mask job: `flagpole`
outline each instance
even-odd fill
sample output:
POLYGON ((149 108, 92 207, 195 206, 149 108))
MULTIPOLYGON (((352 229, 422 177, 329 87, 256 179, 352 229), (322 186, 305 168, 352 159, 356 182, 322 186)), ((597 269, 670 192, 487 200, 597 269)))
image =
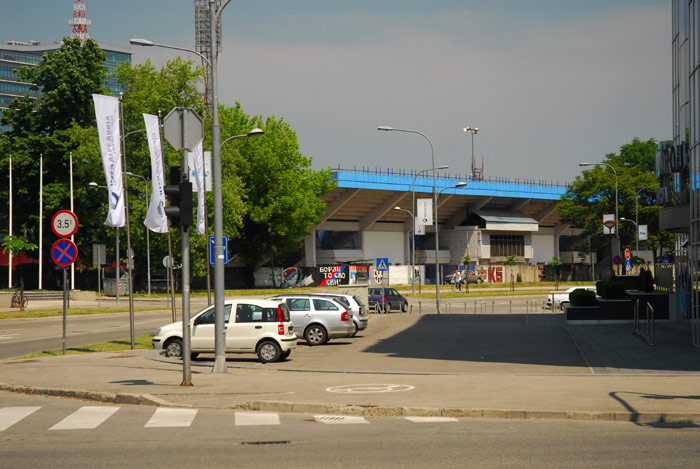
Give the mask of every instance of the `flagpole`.
MULTIPOLYGON (((70 180, 70 211, 74 214, 74 198, 73 175, 73 169, 72 152, 70 152, 69 155, 70 180)), ((71 263, 71 289, 74 290, 75 288, 75 263, 71 263)), ((71 241, 75 243, 74 236, 75 235, 71 235, 71 241)))
POLYGON ((40 196, 39 219, 39 273, 38 284, 39 290, 43 289, 42 275, 43 269, 43 152, 40 155, 40 169, 39 186, 40 184, 39 192, 40 196))
MULTIPOLYGON (((13 226, 12 222, 13 214, 13 192, 12 169, 12 156, 10 153, 9 158, 9 235, 11 239, 13 232, 13 226)), ((8 288, 12 290, 13 272, 13 254, 12 250, 9 250, 9 261, 8 288)))

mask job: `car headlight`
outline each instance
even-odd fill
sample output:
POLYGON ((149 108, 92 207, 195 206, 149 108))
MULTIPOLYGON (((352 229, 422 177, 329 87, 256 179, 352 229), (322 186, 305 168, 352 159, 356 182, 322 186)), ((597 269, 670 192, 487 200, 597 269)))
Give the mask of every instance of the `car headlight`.
POLYGON ((158 336, 160 333, 162 328, 158 328, 155 333, 155 336, 158 336))

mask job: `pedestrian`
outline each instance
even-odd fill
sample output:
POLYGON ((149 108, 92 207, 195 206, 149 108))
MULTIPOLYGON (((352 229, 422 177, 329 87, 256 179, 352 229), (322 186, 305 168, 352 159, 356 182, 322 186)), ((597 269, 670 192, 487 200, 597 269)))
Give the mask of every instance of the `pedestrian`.
POLYGON ((454 277, 454 281, 458 291, 461 291, 461 281, 462 283, 461 273, 459 269, 458 268, 455 272, 454 277))

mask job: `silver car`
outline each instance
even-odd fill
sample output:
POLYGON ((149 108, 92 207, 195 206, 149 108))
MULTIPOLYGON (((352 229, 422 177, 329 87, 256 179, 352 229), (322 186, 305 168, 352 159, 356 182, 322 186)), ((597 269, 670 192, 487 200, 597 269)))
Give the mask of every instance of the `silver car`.
POLYGON ((313 296, 320 296, 332 298, 341 303, 353 313, 354 332, 349 337, 354 337, 358 332, 367 329, 369 317, 369 312, 364 304, 357 296, 343 293, 323 292, 316 292, 308 295, 313 296))
POLYGON ((304 295, 278 295, 267 299, 275 301, 284 301, 289 308, 295 334, 299 338, 303 338, 310 346, 325 344, 329 339, 347 337, 354 332, 354 325, 351 312, 341 303, 329 297, 304 295))

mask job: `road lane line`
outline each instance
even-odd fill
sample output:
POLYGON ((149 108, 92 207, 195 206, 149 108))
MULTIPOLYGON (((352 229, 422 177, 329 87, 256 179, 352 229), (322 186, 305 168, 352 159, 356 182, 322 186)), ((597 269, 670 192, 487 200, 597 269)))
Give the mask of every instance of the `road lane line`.
POLYGON ((42 407, 8 407, 0 409, 0 431, 3 431, 40 409, 42 407))
POLYGON ((158 408, 150 419, 145 425, 145 427, 155 427, 159 428, 166 427, 189 427, 197 414, 198 410, 194 409, 158 408))
POLYGON ((117 407, 97 406, 87 406, 79 409, 49 429, 50 430, 92 429, 97 427, 117 411, 121 408, 117 407))
POLYGON ((235 412, 235 426, 246 426, 269 425, 280 425, 279 415, 275 413, 244 412, 235 412))

